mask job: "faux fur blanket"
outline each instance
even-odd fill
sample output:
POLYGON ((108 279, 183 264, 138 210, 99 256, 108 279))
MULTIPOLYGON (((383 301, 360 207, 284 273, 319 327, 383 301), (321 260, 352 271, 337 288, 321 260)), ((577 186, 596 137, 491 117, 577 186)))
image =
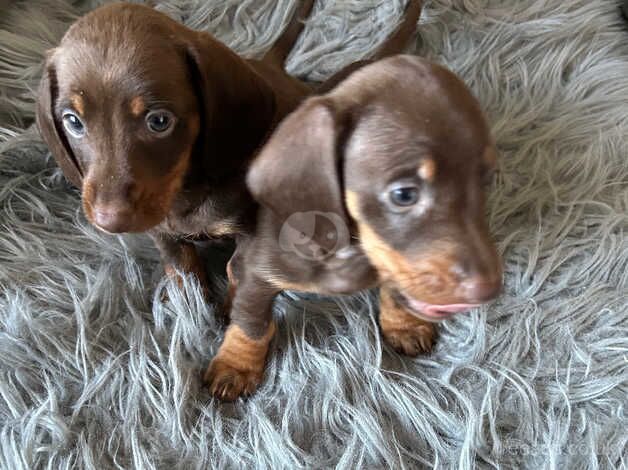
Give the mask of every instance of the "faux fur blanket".
MULTIPOLYGON (((621 0, 427 0, 415 52, 448 65, 468 83, 488 113, 501 155, 499 174, 491 188, 488 208, 491 226, 505 261, 505 289, 498 301, 444 323, 434 353, 414 360, 398 355, 382 342, 377 329, 374 297, 370 294, 335 299, 285 294, 275 303, 278 329, 264 386, 249 400, 226 405, 211 399, 199 381, 201 372, 216 351, 223 332, 192 283, 183 295, 162 279, 156 251, 144 236, 107 236, 88 226, 80 210, 78 194, 62 179, 33 126, 34 96, 44 50, 54 46, 72 20, 98 3, 56 0, 0 1, 0 467, 5 469, 66 468, 436 468, 627 468, 628 421, 628 28, 619 11, 621 0), (154 293, 159 287, 168 289, 170 301, 162 304, 154 293)), ((289 60, 289 72, 316 81, 325 78, 345 64, 369 55, 399 21, 404 0, 317 0, 315 11, 289 60)), ((295 0, 162 0, 155 6, 193 28, 208 30, 241 53, 255 56, 270 45, 289 16, 295 0)), ((225 254, 213 249, 208 262, 220 266, 225 254)))

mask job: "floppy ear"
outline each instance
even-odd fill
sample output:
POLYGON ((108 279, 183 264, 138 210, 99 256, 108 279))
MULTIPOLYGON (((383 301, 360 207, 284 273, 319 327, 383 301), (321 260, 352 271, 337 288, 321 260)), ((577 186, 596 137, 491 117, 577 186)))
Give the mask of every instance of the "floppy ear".
POLYGON ((55 160, 66 178, 74 185, 80 189, 82 185, 82 173, 79 164, 68 143, 62 128, 62 124, 55 119, 54 107, 58 93, 58 89, 55 68, 53 63, 52 54, 49 53, 45 63, 39 87, 38 93, 36 119, 39 130, 43 139, 48 146, 55 160))
MULTIPOLYGON (((313 98, 306 101, 282 122, 251 165, 247 177, 247 184, 255 199, 272 210, 283 221, 288 222, 293 228, 309 235, 312 230, 312 214, 331 213, 341 218, 344 223, 348 225, 348 219, 343 204, 341 147, 345 132, 332 103, 328 100, 321 98, 313 98)), ((315 239, 320 235, 316 234, 312 237, 315 239)), ((320 244, 324 243, 320 240, 316 240, 320 244)))
POLYGON ((255 151, 261 146, 273 123, 276 108, 274 92, 270 86, 254 69, 235 53, 207 33, 193 32, 183 37, 183 41, 190 74, 200 108, 200 137, 197 150, 201 155, 205 176, 210 178, 227 174, 234 170, 243 170, 255 151))

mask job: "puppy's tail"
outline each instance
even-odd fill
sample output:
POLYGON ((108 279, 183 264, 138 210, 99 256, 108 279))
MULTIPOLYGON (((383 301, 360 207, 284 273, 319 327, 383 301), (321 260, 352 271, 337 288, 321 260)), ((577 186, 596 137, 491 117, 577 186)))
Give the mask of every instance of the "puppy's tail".
POLYGON ((368 64, 373 62, 402 52, 415 32, 422 8, 422 0, 409 0, 405 10, 403 20, 397 29, 384 43, 376 52, 371 59, 365 59, 349 64, 315 88, 315 94, 323 94, 328 92, 354 72, 368 64))
POLYGON ((405 11, 403 20, 397 29, 375 53, 373 60, 378 60, 390 56, 401 53, 407 45, 411 37, 415 34, 418 21, 420 17, 422 9, 422 0, 409 0, 405 11))
POLYGON ((303 28, 303 20, 308 17, 314 4, 314 0, 301 0, 286 29, 265 55, 263 56, 262 61, 267 62, 283 67, 283 64, 290 52, 303 28))

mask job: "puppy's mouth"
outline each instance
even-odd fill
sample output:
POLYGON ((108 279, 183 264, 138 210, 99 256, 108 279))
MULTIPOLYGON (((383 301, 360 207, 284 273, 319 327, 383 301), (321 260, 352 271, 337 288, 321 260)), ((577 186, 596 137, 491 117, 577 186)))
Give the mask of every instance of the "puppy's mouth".
POLYGON ((393 292, 393 297, 396 302, 414 315, 424 320, 432 322, 437 322, 445 320, 458 313, 464 312, 480 306, 480 304, 457 303, 453 304, 431 304, 412 297, 396 289, 393 292))

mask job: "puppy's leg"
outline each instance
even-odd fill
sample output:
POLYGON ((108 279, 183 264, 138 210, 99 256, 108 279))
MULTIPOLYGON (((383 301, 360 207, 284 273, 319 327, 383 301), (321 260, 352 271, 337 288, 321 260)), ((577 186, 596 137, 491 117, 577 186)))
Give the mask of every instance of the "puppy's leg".
POLYGON ((294 14, 285 30, 273 45, 269 51, 263 56, 262 61, 273 64, 283 69, 283 64, 289 54, 304 26, 303 22, 310 14, 315 0, 302 0, 300 5, 296 9, 294 14))
POLYGON ((415 33, 417 28, 417 24, 422 11, 422 0, 409 0, 401 23, 396 30, 379 48, 374 56, 374 60, 380 60, 386 57, 401 53, 408 44, 411 38, 415 33))
POLYGON ((202 261, 197 252, 196 248, 193 243, 178 239, 162 234, 151 234, 151 237, 160 252, 165 271, 168 277, 174 280, 181 289, 183 285, 183 280, 178 272, 185 274, 193 274, 197 279, 205 298, 209 298, 209 285, 205 268, 202 261))
POLYGON ((244 278, 245 270, 244 256, 250 244, 250 239, 247 237, 238 237, 236 247, 226 267, 227 280, 228 282, 227 291, 222 308, 222 314, 224 319, 228 319, 232 308, 235 295, 238 284, 238 280, 244 278))
POLYGON ((223 342, 204 375, 204 379, 212 394, 221 400, 232 401, 241 396, 247 396, 254 392, 258 385, 262 382, 268 349, 275 331, 271 308, 274 297, 278 291, 262 281, 254 278, 245 278, 232 285, 237 285, 231 309, 231 323, 226 332, 223 342))
POLYGON ((395 301, 391 293, 385 286, 380 289, 380 328, 385 339, 397 352, 412 356, 431 351, 436 335, 436 324, 422 320, 409 313, 400 305, 395 301))
POLYGON ((237 287, 237 280, 234 275, 233 268, 234 261, 233 257, 228 263, 226 267, 227 278, 227 282, 228 282, 226 295, 223 303, 222 310, 222 316, 226 319, 228 319, 231 311, 237 287))

